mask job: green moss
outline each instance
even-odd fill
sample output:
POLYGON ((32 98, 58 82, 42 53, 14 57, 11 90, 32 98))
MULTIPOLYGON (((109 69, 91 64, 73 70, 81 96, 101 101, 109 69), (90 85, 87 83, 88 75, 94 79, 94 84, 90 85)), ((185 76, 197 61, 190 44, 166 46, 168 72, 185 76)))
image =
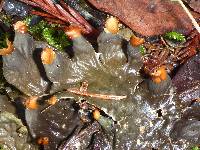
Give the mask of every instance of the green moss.
POLYGON ((0 19, 6 26, 11 27, 12 25, 12 21, 11 16, 7 15, 6 14, 3 10, 1 13, 0 11, 0 19))
POLYGON ((7 33, 3 32, 4 31, 0 29, 0 49, 5 48, 7 48, 6 38, 7 39, 9 35, 7 33))
POLYGON ((0 150, 3 150, 3 145, 0 144, 0 150))
POLYGON ((194 150, 200 150, 200 148, 197 146, 195 146, 191 149, 194 150))
POLYGON ((142 45, 140 45, 139 48, 140 53, 143 55, 145 55, 146 51, 146 48, 142 45))
MULTIPOLYGON (((50 24, 47 22, 43 20, 33 26, 29 27, 29 31, 33 36, 36 40, 45 41, 50 45, 57 49, 62 51, 68 46, 71 44, 68 39, 63 30, 59 30, 59 25, 54 24, 50 24)), ((27 17, 25 21, 29 26, 31 19, 31 17, 27 17)))
POLYGON ((7 44, 6 41, 7 35, 5 33, 1 33, 3 34, 0 34, 0 49, 5 48, 7 48, 7 44))
POLYGON ((167 32, 164 36, 164 38, 170 40, 178 42, 185 42, 186 40, 184 35, 180 33, 173 31, 169 32, 167 32))
POLYGON ((49 44, 50 45, 60 50, 62 50, 68 46, 70 45, 70 44, 66 35, 65 34, 62 30, 56 30, 52 28, 45 28, 42 33, 44 38, 49 44))
POLYGON ((47 27, 47 24, 44 22, 42 21, 38 23, 38 24, 31 27, 29 27, 29 32, 33 35, 36 40, 44 40, 42 33, 43 30, 45 30, 43 29, 47 27))

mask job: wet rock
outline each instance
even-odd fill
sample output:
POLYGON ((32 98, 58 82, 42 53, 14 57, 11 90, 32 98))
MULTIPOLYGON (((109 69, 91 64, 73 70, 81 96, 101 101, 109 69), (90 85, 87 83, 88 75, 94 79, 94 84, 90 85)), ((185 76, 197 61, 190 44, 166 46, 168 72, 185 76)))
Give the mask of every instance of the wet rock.
POLYGON ((0 112, 2 112, 6 111, 11 113, 15 113, 16 109, 15 111, 15 108, 12 103, 11 103, 6 95, 0 95, 0 112))
POLYGON ((182 118, 177 121, 176 121, 170 135, 173 139, 173 140, 177 141, 179 139, 183 139, 189 141, 193 143, 193 145, 198 145, 200 142, 200 108, 200 104, 197 102, 194 103, 184 111, 182 118))
POLYGON ((4 0, 3 6, 4 12, 5 10, 7 14, 14 15, 21 17, 23 17, 27 16, 30 10, 30 7, 27 5, 21 2, 19 2, 15 0, 4 0))
POLYGON ((197 54, 197 55, 188 60, 178 71, 172 80, 173 85, 176 87, 176 90, 179 94, 180 99, 182 99, 182 101, 190 103, 191 101, 192 100, 193 100, 200 97, 200 54, 197 54))
POLYGON ((178 140, 183 139, 190 142, 194 145, 196 144, 196 145, 200 143, 200 120, 199 122, 200 116, 200 106, 198 101, 196 102, 192 100, 199 99, 200 95, 200 56, 198 53, 197 55, 191 58, 180 68, 175 76, 172 80, 180 99, 183 106, 187 106, 184 108, 182 117, 177 121, 176 121, 170 134, 170 135, 174 141, 178 140))
POLYGON ((73 106, 74 105, 74 101, 69 100, 65 99, 62 99, 54 105, 45 110, 44 109, 47 107, 43 106, 37 110, 32 110, 26 109, 25 113, 26 121, 27 124, 29 128, 31 135, 36 139, 40 137, 48 137, 49 139, 49 144, 44 147, 47 150, 54 149, 58 148, 58 147, 64 139, 66 139, 69 135, 73 134, 74 131, 78 126, 80 129, 81 125, 80 118, 78 117, 78 113, 73 106))
MULTIPOLYGON (((39 69, 38 70, 38 65, 34 59, 35 49, 34 41, 32 36, 27 33, 23 34, 23 33, 16 32, 15 34, 14 45, 15 50, 10 54, 5 56, 3 56, 3 72, 4 76, 9 83, 13 85, 17 88, 24 93, 28 95, 40 95, 45 93, 48 87, 48 82, 44 80, 39 69)), ((37 60, 39 60, 38 57, 37 60)))
POLYGON ((73 150, 77 149, 80 150, 84 150, 88 148, 86 147, 88 147, 90 143, 94 133, 99 131, 100 129, 100 124, 99 126, 98 122, 95 122, 90 125, 89 125, 84 129, 79 132, 79 133, 72 135, 73 136, 66 141, 62 143, 58 150, 73 150))
POLYGON ((119 19, 133 30, 138 33, 143 35, 144 36, 151 36, 156 35, 163 34, 168 31, 176 30, 184 33, 188 33, 192 28, 192 24, 186 13, 183 10, 180 5, 176 2, 158 0, 154 1, 144 0, 129 0, 125 1, 117 0, 89 0, 90 3, 96 7, 96 8, 109 13, 119 18, 119 19))
POLYGON ((30 137, 28 136, 28 132, 26 127, 22 124, 21 120, 17 118, 12 114, 7 112, 1 112, 0 115, 0 136, 1 142, 0 140, 1 149, 10 150, 20 149, 27 150, 37 150, 38 148, 37 146, 29 143, 30 141, 30 137))
POLYGON ((178 122, 176 122, 174 129, 171 136, 176 139, 184 139, 188 141, 190 141, 195 144, 199 144, 200 140, 200 131, 199 133, 200 125, 200 121, 196 120, 186 120, 184 119, 178 122))
MULTIPOLYGON (((175 121, 179 118, 181 113, 181 109, 178 103, 177 104, 178 98, 178 96, 176 95, 173 87, 171 87, 162 94, 160 95, 156 95, 148 90, 148 86, 147 82, 143 82, 133 96, 133 100, 136 106, 139 115, 137 116, 140 116, 135 123, 138 127, 140 132, 137 138, 137 149, 142 149, 151 148, 160 149, 158 148, 165 149, 173 149, 174 145, 174 143, 170 143, 171 138, 170 140, 169 134, 174 122, 175 121)), ((183 149, 182 145, 182 141, 177 147, 181 149, 183 149)))
POLYGON ((112 150, 113 148, 113 142, 110 138, 110 135, 103 132, 103 131, 99 131, 101 132, 98 132, 93 135, 93 139, 91 144, 89 148, 88 149, 92 150, 101 149, 112 150))

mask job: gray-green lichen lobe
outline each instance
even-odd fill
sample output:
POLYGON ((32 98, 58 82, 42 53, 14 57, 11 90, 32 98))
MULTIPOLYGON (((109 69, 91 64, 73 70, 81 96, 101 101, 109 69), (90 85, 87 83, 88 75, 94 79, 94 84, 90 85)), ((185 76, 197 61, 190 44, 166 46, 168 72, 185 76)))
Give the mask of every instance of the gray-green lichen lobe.
MULTIPOLYGON (((43 65, 46 76, 52 84, 49 95, 59 91, 61 96, 73 98, 78 103, 82 100, 104 112, 107 118, 98 122, 105 128, 108 135, 108 139, 113 139, 113 143, 108 140, 112 144, 114 149, 134 149, 159 148, 170 149, 175 146, 181 149, 187 148, 189 144, 180 140, 178 145, 171 136, 171 130, 177 119, 181 117, 182 112, 179 98, 175 92, 173 85, 171 85, 171 80, 169 76, 165 82, 158 85, 150 86, 154 82, 148 82, 150 79, 143 81, 143 77, 140 75, 139 71, 142 66, 142 57, 137 47, 133 47, 121 36, 103 32, 97 38, 98 48, 96 51, 93 47, 83 36, 73 39, 73 46, 74 56, 71 58, 64 52, 55 51, 56 57, 52 64, 48 65, 43 65), (67 89, 72 88, 80 89, 80 84, 86 80, 89 85, 87 91, 88 93, 121 96, 127 96, 123 99, 106 100, 89 96, 85 96, 67 91, 67 89), (113 121, 114 125, 108 128, 109 121, 113 121), (153 91, 148 90, 153 89, 153 91), (113 134, 108 134, 110 132, 113 134)), ((34 52, 36 52, 32 37, 27 34, 16 33, 14 43, 16 50, 9 56, 4 56, 4 74, 7 80, 27 95, 41 95, 45 93, 47 86, 47 82, 43 80, 33 57, 34 52)), ((65 139, 65 135, 56 136, 50 129, 54 126, 56 121, 60 125, 71 117, 59 120, 54 112, 60 113, 62 117, 71 113, 64 110, 58 110, 64 106, 68 106, 65 102, 61 101, 43 113, 36 111, 32 111, 26 110, 27 121, 31 129, 31 134, 35 137, 44 133, 36 129, 43 125, 36 122, 44 122, 43 118, 47 119, 44 125, 47 129, 45 130, 52 138, 56 138, 53 144, 56 148, 58 145, 57 141, 65 139)), ((85 135, 88 143, 94 133, 85 135)), ((77 113, 73 109, 70 111, 75 113, 78 121, 77 113)), ((74 138, 81 136, 81 134, 71 136, 74 138)), ((74 146, 73 139, 70 146, 74 146)), ((187 129, 190 127, 184 127, 187 129)))
POLYGON ((31 36, 27 33, 21 33, 17 32, 15 33, 14 46, 15 50, 9 55, 3 56, 3 70, 4 76, 9 83, 15 86, 24 93, 28 95, 39 95, 44 94, 47 87, 48 83, 42 78, 35 61, 33 57, 34 57, 35 48, 34 41, 33 37, 31 36))

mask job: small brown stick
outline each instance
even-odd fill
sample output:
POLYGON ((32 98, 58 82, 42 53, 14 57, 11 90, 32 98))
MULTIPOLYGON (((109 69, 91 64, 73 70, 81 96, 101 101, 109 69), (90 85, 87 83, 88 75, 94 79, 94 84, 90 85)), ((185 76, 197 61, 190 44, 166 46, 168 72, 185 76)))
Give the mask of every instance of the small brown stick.
POLYGON ((41 7, 39 7, 45 10, 45 11, 57 17, 63 16, 62 15, 56 8, 54 4, 53 5, 48 3, 51 3, 49 2, 45 2, 47 1, 45 0, 46 1, 42 3, 43 2, 39 2, 39 4, 41 4, 41 7))
POLYGON ((80 25, 79 21, 78 23, 76 19, 72 17, 69 13, 58 4, 55 4, 58 9, 58 11, 62 14, 63 18, 64 16, 65 18, 68 22, 73 23, 79 25, 80 25))
POLYGON ((88 84, 85 80, 85 83, 84 81, 80 88, 71 88, 67 89, 67 91, 75 94, 85 96, 94 98, 98 98, 106 100, 118 100, 125 99, 128 97, 126 96, 121 96, 111 95, 99 94, 91 93, 87 92, 87 88, 88 84))
POLYGON ((51 1, 53 0, 43 0, 44 2, 45 3, 51 8, 54 10, 56 10, 53 2, 51 1))
POLYGON ((26 4, 36 7, 41 7, 36 3, 31 1, 25 0, 18 0, 26 4))
POLYGON ((47 6, 48 5, 43 4, 43 0, 41 3, 41 1, 39 2, 36 0, 28 1, 30 0, 18 0, 26 4, 36 7, 41 8, 45 11, 48 12, 49 10, 47 6))
POLYGON ((18 0, 32 6, 34 6, 42 9, 50 14, 52 14, 54 16, 60 19, 59 17, 61 17, 61 15, 57 12, 59 11, 52 11, 52 8, 47 5, 47 4, 40 0, 31 0, 33 1, 25 0, 18 0))
POLYGON ((66 23, 61 20, 57 20, 54 18, 46 18, 44 19, 50 23, 55 24, 65 25, 64 26, 65 28, 66 24, 66 23))
MULTIPOLYGON (((49 6, 47 5, 42 1, 40 0, 30 0, 33 1, 34 2, 43 8, 47 8, 49 6)), ((28 1, 29 1, 29 0, 28 0, 28 1)))
POLYGON ((40 8, 48 14, 43 13, 39 13, 36 11, 32 11, 32 14, 40 15, 44 17, 53 18, 58 18, 58 19, 63 21, 64 22, 69 22, 70 24, 74 24, 80 27, 84 34, 85 33, 89 33, 94 30, 92 26, 77 12, 66 4, 63 0, 60 3, 60 4, 53 3, 51 0, 18 0, 25 3, 33 6, 40 8), (49 16, 52 15, 51 17, 49 16))
POLYGON ((63 15, 57 10, 56 5, 51 1, 53 0, 44 0, 47 5, 51 11, 56 13, 58 15, 63 15))
POLYGON ((69 11, 71 15, 75 18, 76 18, 76 20, 82 24, 83 25, 84 25, 88 32, 89 32, 93 30, 93 28, 82 16, 69 6, 67 5, 66 4, 63 0, 61 0, 60 3, 62 7, 69 11))
MULTIPOLYGON (((56 20, 56 17, 51 15, 50 14, 38 11, 33 10, 32 9, 31 14, 40 16, 45 17, 51 18, 55 18, 56 20)), ((47 18, 45 18, 45 19, 46 19, 47 18)))
POLYGON ((127 98, 127 96, 121 96, 111 95, 97 94, 89 93, 85 92, 81 92, 78 88, 69 88, 71 89, 67 89, 67 91, 78 95, 86 96, 90 97, 103 99, 108 100, 119 100, 127 98))

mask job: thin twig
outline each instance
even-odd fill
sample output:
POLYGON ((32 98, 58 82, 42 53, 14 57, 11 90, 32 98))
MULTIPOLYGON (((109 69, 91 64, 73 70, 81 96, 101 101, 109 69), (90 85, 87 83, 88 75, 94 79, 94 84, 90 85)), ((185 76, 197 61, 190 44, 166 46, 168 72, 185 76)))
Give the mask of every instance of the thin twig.
MULTIPOLYGON (((64 26, 65 28, 67 26, 66 23, 61 20, 56 19, 52 18, 46 18, 44 19, 50 23, 55 24, 65 25, 64 26)), ((62 29, 61 27, 60 29, 62 29)))
POLYGON ((93 28, 82 16, 69 6, 62 0, 60 2, 60 3, 63 8, 69 11, 70 14, 79 22, 80 22, 80 24, 84 25, 88 32, 92 32, 90 31, 95 30, 93 28))
POLYGON ((87 89, 88 85, 87 81, 84 81, 81 86, 80 88, 71 88, 67 89, 68 92, 83 96, 89 97, 102 99, 107 100, 118 100, 125 99, 128 97, 124 95, 124 96, 109 95, 101 94, 91 93, 87 92, 87 89))
POLYGON ((31 14, 40 16, 45 17, 52 18, 56 19, 56 17, 51 15, 52 14, 45 13, 38 11, 33 10, 32 9, 31 14))
POLYGON ((91 93, 85 92, 81 92, 80 89, 76 88, 71 88, 67 89, 67 91, 78 95, 89 97, 102 99, 107 100, 118 100, 125 99, 128 97, 124 95, 123 96, 109 95, 101 94, 91 93))
POLYGON ((23 0, 18 0, 28 5, 30 5, 36 7, 41 7, 36 3, 31 1, 23 0))

